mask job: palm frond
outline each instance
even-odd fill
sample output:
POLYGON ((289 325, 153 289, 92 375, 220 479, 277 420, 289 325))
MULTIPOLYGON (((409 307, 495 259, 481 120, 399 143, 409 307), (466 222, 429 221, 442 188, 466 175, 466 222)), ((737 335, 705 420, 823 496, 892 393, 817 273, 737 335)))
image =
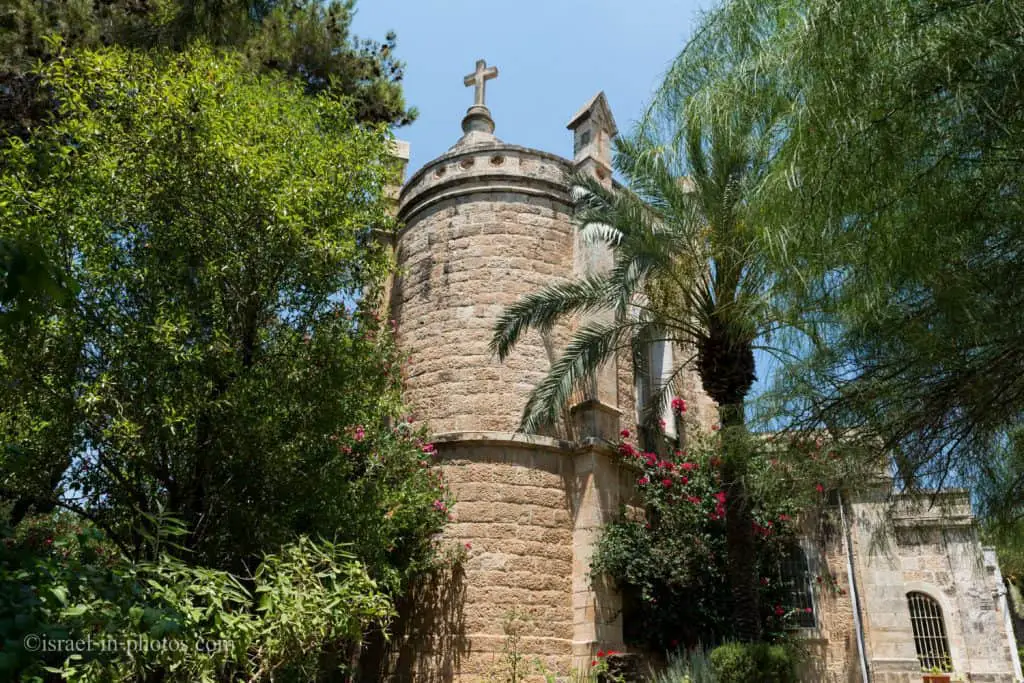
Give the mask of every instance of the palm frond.
POLYGON ((525 332, 532 328, 544 332, 549 331, 560 319, 574 315, 612 308, 617 303, 618 287, 605 275, 594 275, 579 280, 553 284, 535 293, 527 295, 503 311, 493 329, 494 334, 488 348, 502 360, 506 359, 514 346, 525 332))
POLYGON ((535 433, 544 427, 556 423, 561 410, 569 401, 575 392, 586 388, 588 382, 599 369, 622 349, 630 347, 633 339, 647 330, 650 322, 626 319, 622 320, 590 322, 575 332, 559 359, 552 365, 547 375, 532 391, 523 413, 520 429, 528 433, 535 433))

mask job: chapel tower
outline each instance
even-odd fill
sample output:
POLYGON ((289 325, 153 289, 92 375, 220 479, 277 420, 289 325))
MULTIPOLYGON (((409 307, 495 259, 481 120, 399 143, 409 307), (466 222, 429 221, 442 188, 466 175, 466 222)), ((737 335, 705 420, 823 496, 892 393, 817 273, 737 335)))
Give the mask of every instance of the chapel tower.
POLYGON ((418 421, 429 425, 443 470, 456 499, 446 536, 467 549, 463 575, 454 579, 429 623, 417 637, 413 668, 445 680, 478 680, 500 667, 509 617, 519 619, 522 653, 564 676, 588 663, 600 647, 623 648, 619 602, 613 591, 589 581, 589 563, 601 526, 617 514, 630 484, 615 464, 608 443, 624 424, 634 424, 632 372, 624 364, 612 363, 549 434, 529 435, 516 431, 529 394, 556 358, 571 331, 563 326, 546 335, 530 332, 503 363, 488 348, 495 322, 505 307, 553 282, 565 282, 608 264, 609 254, 580 244, 573 223, 568 177, 576 169, 593 173, 603 182, 611 183, 611 141, 617 130, 603 93, 595 96, 570 122, 576 148, 574 160, 500 141, 485 99, 485 83, 499 73, 481 59, 464 83, 475 88, 475 97, 462 122, 463 134, 452 148, 414 173, 400 193, 397 212, 402 225, 394 240, 398 273, 390 289, 390 314, 395 321, 398 346, 409 356, 405 374, 406 397, 418 421))

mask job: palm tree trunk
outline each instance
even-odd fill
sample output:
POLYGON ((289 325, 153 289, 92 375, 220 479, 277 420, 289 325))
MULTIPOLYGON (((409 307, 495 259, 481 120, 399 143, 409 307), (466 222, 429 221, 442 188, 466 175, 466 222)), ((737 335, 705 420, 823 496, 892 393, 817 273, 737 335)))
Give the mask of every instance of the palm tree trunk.
POLYGON ((721 406, 723 450, 723 459, 721 471, 723 490, 726 494, 725 509, 727 571, 732 601, 732 611, 736 637, 743 642, 755 642, 760 640, 762 632, 759 596, 757 555, 751 510, 743 479, 746 457, 746 437, 742 402, 738 405, 721 406))

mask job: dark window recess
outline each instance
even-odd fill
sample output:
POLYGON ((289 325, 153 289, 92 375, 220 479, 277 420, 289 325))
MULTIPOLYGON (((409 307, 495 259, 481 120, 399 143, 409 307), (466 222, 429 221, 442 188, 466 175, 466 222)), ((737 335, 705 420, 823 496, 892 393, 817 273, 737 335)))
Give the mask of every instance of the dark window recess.
POLYGON ((793 611, 792 621, 794 625, 805 628, 814 628, 816 624, 816 616, 814 609, 812 578, 807 555, 799 545, 792 545, 780 561, 779 572, 781 587, 783 591, 783 607, 788 611, 793 611))

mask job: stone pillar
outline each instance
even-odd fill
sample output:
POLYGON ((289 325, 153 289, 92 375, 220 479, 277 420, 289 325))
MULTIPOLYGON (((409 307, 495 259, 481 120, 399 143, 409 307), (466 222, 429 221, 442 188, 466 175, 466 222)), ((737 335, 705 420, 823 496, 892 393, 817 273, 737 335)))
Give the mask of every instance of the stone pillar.
MULTIPOLYGON (((617 134, 617 128, 603 92, 600 92, 584 105, 570 121, 567 127, 574 134, 574 152, 573 173, 591 175, 607 188, 612 186, 611 141, 617 134)), ((620 430, 620 414, 618 397, 618 359, 614 359, 603 367, 592 380, 591 385, 571 411, 577 438, 614 439, 620 430)), ((614 264, 611 248, 603 244, 583 244, 578 231, 574 236, 574 274, 578 277, 585 277, 607 271, 614 264)), ((588 318, 590 320, 611 320, 611 313, 604 312, 588 318)))
MULTIPOLYGON (((384 187, 384 198, 387 203, 389 212, 392 217, 397 215, 398 209, 399 197, 410 157, 410 142, 394 139, 391 143, 391 161, 395 166, 395 183, 384 187)), ((384 280, 379 312, 385 319, 390 318, 390 299, 395 277, 393 268, 384 280)), ((389 256, 394 257, 395 239, 395 231, 391 228, 384 230, 379 229, 374 232, 375 239, 387 249, 389 256)))
POLYGON ((598 648, 624 650, 621 597, 607 579, 590 575, 591 562, 605 525, 616 518, 621 504, 621 491, 619 470, 610 447, 594 444, 578 452, 574 457, 576 489, 573 493, 574 521, 573 536, 572 602, 573 608, 573 669, 586 672, 598 648))

